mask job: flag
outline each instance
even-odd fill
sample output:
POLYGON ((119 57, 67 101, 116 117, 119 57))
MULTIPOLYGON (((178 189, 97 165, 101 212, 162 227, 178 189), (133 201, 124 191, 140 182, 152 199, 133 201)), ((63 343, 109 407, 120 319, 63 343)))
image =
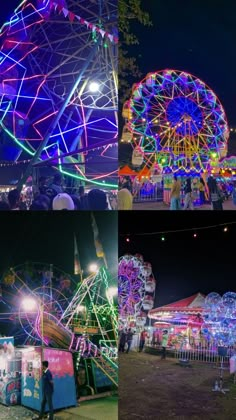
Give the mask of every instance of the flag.
POLYGON ((74 234, 74 274, 77 275, 82 275, 81 265, 80 264, 78 251, 76 238, 74 234))
POLYGON ((94 217, 93 213, 91 213, 92 222, 92 226, 94 235, 94 241, 96 252, 97 257, 100 258, 104 258, 105 256, 104 252, 103 247, 100 241, 99 236, 98 228, 94 217))

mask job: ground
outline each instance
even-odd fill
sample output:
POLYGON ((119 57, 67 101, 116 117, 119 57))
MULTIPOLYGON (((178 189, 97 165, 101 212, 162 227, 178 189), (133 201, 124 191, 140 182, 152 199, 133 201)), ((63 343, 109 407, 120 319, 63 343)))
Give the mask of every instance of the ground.
MULTIPOLYGON (((74 407, 59 411, 54 415, 54 420, 118 420, 118 404, 116 396, 109 396, 111 397, 102 398, 89 401, 83 401, 79 407, 74 407)), ((28 420, 37 417, 37 413, 33 412, 33 411, 21 406, 16 406, 8 407, 1 405, 0 408, 0 419, 9 420, 28 420)))
POLYGON ((166 420, 175 418, 181 420, 206 420, 235 420, 236 416, 236 386, 226 369, 224 372, 224 387, 231 390, 225 395, 219 392, 212 392, 213 386, 220 371, 215 366, 211 365, 192 363, 191 367, 184 367, 179 365, 178 360, 169 358, 168 360, 161 361, 159 356, 143 353, 132 352, 129 354, 121 354, 119 358, 119 420, 133 419, 158 420, 166 420))
MULTIPOLYGON (((141 203, 134 203, 133 206, 133 210, 169 210, 169 206, 167 205, 162 202, 145 202, 141 203)), ((236 210, 236 206, 233 204, 232 200, 228 200, 223 203, 223 209, 226 210, 236 210)), ((212 210, 212 209, 211 205, 208 204, 204 205, 195 207, 195 210, 212 210)))

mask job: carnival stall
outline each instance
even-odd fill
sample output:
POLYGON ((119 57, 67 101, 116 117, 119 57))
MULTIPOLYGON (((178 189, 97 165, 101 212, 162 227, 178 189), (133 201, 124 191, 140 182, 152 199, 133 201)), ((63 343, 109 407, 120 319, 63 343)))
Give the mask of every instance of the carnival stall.
POLYGON ((198 293, 189 297, 167 305, 149 310, 148 315, 149 319, 153 320, 153 338, 152 343, 157 346, 161 341, 162 333, 163 329, 167 329, 169 333, 168 346, 177 349, 181 347, 188 348, 199 346, 203 346, 204 342, 201 332, 201 328, 204 321, 202 317, 205 305, 205 295, 198 293))
POLYGON ((22 394, 21 403, 25 406, 39 411, 40 409, 42 398, 42 361, 46 359, 49 363, 49 368, 52 373, 54 385, 53 404, 54 409, 58 409, 77 405, 74 374, 72 355, 69 351, 49 348, 35 347, 28 347, 22 349, 22 375, 21 384, 22 394))
POLYGON ((236 293, 232 292, 227 292, 221 297, 218 293, 212 292, 205 297, 203 294, 199 293, 182 300, 150 310, 147 316, 154 321, 153 326, 153 333, 152 346, 156 347, 160 344, 163 328, 168 330, 168 348, 179 352, 185 352, 190 357, 190 352, 202 352, 200 353, 209 352, 208 357, 218 355, 218 348, 224 347, 227 357, 231 356, 235 351, 236 337, 236 293))
POLYGON ((7 405, 11 405, 20 404, 21 396, 21 381, 20 377, 21 373, 21 354, 14 347, 14 337, 2 337, 0 340, 0 403, 7 405))

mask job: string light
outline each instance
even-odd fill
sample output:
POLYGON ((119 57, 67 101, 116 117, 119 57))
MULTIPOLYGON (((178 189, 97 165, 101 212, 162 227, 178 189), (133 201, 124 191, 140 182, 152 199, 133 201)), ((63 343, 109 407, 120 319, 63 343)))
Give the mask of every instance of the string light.
MULTIPOLYGON (((196 227, 179 229, 173 230, 160 231, 152 232, 132 233, 133 236, 153 236, 158 235, 158 236, 166 234, 177 233, 190 232, 194 232, 193 236, 196 235, 197 237, 197 231, 207 230, 217 228, 222 228, 223 226, 223 231, 225 232, 229 231, 229 225, 236 225, 236 221, 232 221, 232 222, 216 224, 217 225, 212 225, 196 227)), ((127 232, 126 234, 119 234, 122 236, 127 236, 127 232)), ((164 236, 160 237, 162 238, 163 237, 164 239, 164 236)))

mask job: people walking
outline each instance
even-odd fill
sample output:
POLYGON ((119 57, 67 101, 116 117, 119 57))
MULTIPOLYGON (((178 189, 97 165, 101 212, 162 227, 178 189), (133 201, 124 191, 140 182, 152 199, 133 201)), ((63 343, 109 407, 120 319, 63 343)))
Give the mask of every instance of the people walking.
POLYGON ((180 210, 181 208, 180 198, 181 188, 181 183, 178 179, 176 175, 174 177, 174 181, 172 187, 170 196, 171 200, 170 206, 170 210, 180 210))
POLYGON ((192 191, 191 178, 187 178, 184 189, 185 196, 184 199, 184 210, 191 209, 189 210, 194 210, 192 195, 192 191))
POLYGON ((224 201, 223 195, 218 186, 216 180, 211 175, 208 180, 208 186, 210 199, 212 206, 213 210, 223 210, 223 199, 224 201))

